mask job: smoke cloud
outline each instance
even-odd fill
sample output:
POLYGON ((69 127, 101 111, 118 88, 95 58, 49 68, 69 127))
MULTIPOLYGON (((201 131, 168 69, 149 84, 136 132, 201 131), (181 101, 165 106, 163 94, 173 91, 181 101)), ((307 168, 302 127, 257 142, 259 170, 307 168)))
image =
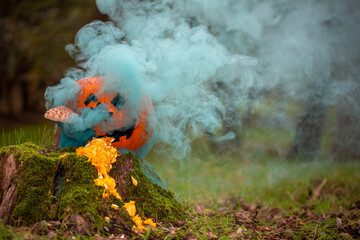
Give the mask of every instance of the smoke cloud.
MULTIPOLYGON (((84 77, 105 76, 104 91, 110 88, 125 96, 128 114, 137 120, 141 111, 141 102, 145 94, 152 100, 154 110, 150 117, 153 134, 148 144, 140 153, 145 156, 153 144, 173 153, 176 158, 183 158, 190 151, 192 139, 207 133, 212 141, 223 141, 236 137, 235 132, 220 132, 224 125, 240 128, 242 123, 239 107, 257 99, 265 91, 280 88, 284 96, 302 101, 312 95, 319 96, 312 99, 328 105, 334 104, 355 86, 359 87, 359 77, 360 50, 358 25, 360 21, 359 3, 354 0, 334 2, 310 0, 300 1, 283 0, 279 1, 191 0, 178 1, 172 0, 145 1, 107 0, 97 0, 97 5, 100 12, 108 15, 112 22, 95 21, 83 27, 78 33, 74 43, 67 46, 66 50, 75 60, 79 67, 68 70, 59 85, 48 88, 45 96, 48 108, 76 102, 76 96, 81 90, 76 81, 84 77)), ((64 126, 64 132, 72 138, 63 139, 64 145, 81 145, 94 133, 90 128, 109 120, 108 109, 104 106, 95 109, 85 110, 78 116, 75 124, 64 126)), ((122 124, 126 126, 131 121, 126 121, 122 124)))
POLYGON ((360 33, 357 27, 360 21, 360 5, 358 1, 350 0, 335 2, 308 0, 304 1, 291 1, 287 0, 275 1, 216 1, 186 0, 185 3, 176 2, 176 7, 183 16, 192 20, 193 25, 200 24, 208 26, 212 33, 231 53, 248 55, 256 58, 258 62, 256 80, 256 90, 268 90, 277 86, 281 86, 289 97, 300 100, 308 98, 307 90, 314 87, 326 89, 326 104, 330 105, 337 101, 339 97, 346 95, 348 85, 343 81, 353 81, 358 82, 359 60, 360 46, 359 41, 360 33), (303 90, 303 94, 298 93, 303 90))

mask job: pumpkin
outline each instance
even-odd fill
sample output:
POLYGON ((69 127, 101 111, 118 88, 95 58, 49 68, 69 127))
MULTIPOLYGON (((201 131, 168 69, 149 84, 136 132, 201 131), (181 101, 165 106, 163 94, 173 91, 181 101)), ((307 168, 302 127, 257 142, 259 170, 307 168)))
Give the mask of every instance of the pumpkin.
POLYGON ((104 90, 104 81, 103 77, 88 77, 77 81, 80 87, 80 90, 76 97, 75 112, 81 115, 81 109, 86 108, 95 108, 100 104, 106 104, 109 114, 109 119, 105 121, 105 120, 93 127, 97 137, 101 137, 106 136, 115 138, 114 142, 112 142, 112 146, 120 149, 124 148, 131 151, 135 151, 142 147, 150 138, 152 134, 152 128, 149 123, 148 116, 153 113, 153 106, 150 98, 144 95, 140 101, 140 110, 137 111, 137 117, 134 117, 130 114, 132 109, 125 108, 126 99, 117 91, 108 86, 104 90))

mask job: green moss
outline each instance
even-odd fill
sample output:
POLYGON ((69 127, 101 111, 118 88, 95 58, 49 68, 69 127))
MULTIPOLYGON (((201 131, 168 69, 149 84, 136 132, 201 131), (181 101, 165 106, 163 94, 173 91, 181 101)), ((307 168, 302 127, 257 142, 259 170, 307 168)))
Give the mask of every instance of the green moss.
MULTIPOLYGON (((48 152, 30 143, 24 144, 0 148, 0 155, 2 161, 12 154, 17 161, 18 169, 12 180, 16 184, 14 208, 8 222, 17 225, 28 225, 44 220, 59 220, 66 224, 77 224, 72 222, 73 215, 80 215, 90 226, 89 231, 96 231, 106 226, 111 228, 111 224, 106 223, 104 217, 109 216, 114 224, 126 231, 131 231, 133 224, 130 217, 122 206, 124 203, 113 197, 102 199, 103 187, 95 186, 94 181, 97 176, 97 171, 85 158, 77 156, 74 148, 68 148, 55 152, 48 152), (109 208, 112 203, 117 204, 120 208, 116 210, 109 208), (65 157, 59 158, 61 153, 68 153, 65 157)), ((123 185, 118 184, 117 189, 122 188, 127 193, 122 195, 124 202, 135 201, 138 214, 144 218, 152 218, 158 221, 172 221, 184 219, 186 215, 184 206, 176 200, 173 193, 164 189, 148 180, 143 173, 141 164, 133 155, 129 154, 118 159, 110 173, 115 179, 121 175, 123 185), (139 182, 137 187, 132 184, 131 175, 139 182), (128 172, 124 176, 118 173, 122 171, 128 172)))
POLYGON ((122 189, 126 189, 126 195, 122 194, 124 202, 135 201, 135 205, 138 213, 144 217, 157 219, 159 221, 175 221, 184 219, 186 216, 186 210, 183 204, 177 201, 173 192, 167 190, 153 183, 146 178, 142 170, 141 164, 131 153, 121 157, 114 166, 109 175, 116 179, 115 175, 122 171, 118 168, 124 168, 125 161, 133 161, 133 168, 125 178, 126 185, 122 189), (138 181, 138 185, 134 186, 131 179, 131 175, 138 181))
POLYGON ((28 225, 43 220, 57 219, 62 220, 67 216, 73 214, 78 214, 86 216, 90 220, 96 219, 98 224, 101 220, 100 211, 103 208, 100 200, 102 192, 101 188, 94 185, 94 179, 97 175, 96 169, 88 163, 85 158, 76 156, 75 148, 68 148, 45 155, 42 154, 43 150, 29 142, 24 144, 0 148, 0 156, 4 159, 11 154, 18 160, 19 169, 14 176, 14 180, 17 184, 14 208, 10 217, 10 222, 20 225, 28 225), (66 152, 70 153, 65 158, 59 158, 59 154, 66 152), (59 190, 59 195, 57 199, 54 193, 55 188, 59 190))
POLYGON ((58 219, 62 219, 70 214, 86 214, 90 221, 93 219, 100 220, 99 211, 99 206, 101 201, 100 197, 102 192, 100 188, 95 188, 89 185, 87 186, 77 186, 69 187, 68 189, 64 188, 64 193, 61 198, 61 202, 60 211, 61 215, 58 219), (89 212, 92 215, 88 216, 89 212))
POLYGON ((75 152, 71 153, 70 153, 65 157, 61 159, 61 166, 63 167, 65 174, 65 179, 66 179, 64 187, 74 185, 72 184, 83 185, 88 185, 86 184, 94 185, 94 179, 97 178, 97 172, 95 168, 89 163, 85 157, 81 157, 77 156, 75 152))
POLYGON ((94 185, 94 179, 97 178, 97 170, 83 157, 78 157, 75 153, 71 153, 63 158, 61 162, 62 169, 64 173, 62 185, 61 203, 59 211, 60 219, 64 218, 70 214, 79 214, 85 216, 89 220, 97 224, 102 224, 104 221, 100 214, 106 210, 102 201, 102 188, 94 185))
POLYGON ((16 146, 14 149, 10 150, 18 160, 19 168, 14 177, 17 184, 16 193, 16 200, 15 207, 12 213, 11 219, 18 224, 28 224, 43 220, 49 220, 49 207, 52 203, 53 179, 52 177, 55 175, 57 163, 60 161, 55 157, 48 157, 41 154, 38 146, 28 143, 16 146))

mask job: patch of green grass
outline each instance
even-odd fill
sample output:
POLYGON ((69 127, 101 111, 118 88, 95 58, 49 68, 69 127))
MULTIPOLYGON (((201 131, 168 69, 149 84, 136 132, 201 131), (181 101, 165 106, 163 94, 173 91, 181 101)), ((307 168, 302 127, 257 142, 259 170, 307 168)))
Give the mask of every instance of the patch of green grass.
POLYGON ((166 235, 166 239, 186 239, 190 237, 195 237, 201 239, 208 237, 209 238, 228 239, 229 236, 235 234, 237 225, 234 216, 230 215, 218 214, 213 215, 205 214, 195 214, 191 220, 187 221, 184 225, 177 227, 173 227, 173 231, 166 235))
POLYGON ((16 236, 6 225, 1 222, 0 223, 0 239, 5 240, 9 239, 9 240, 14 238, 16 236))
POLYGON ((4 146, 15 145, 21 144, 27 142, 31 142, 39 146, 44 147, 49 147, 53 145, 55 129, 53 125, 30 126, 25 126, 21 128, 9 130, 1 129, 0 136, 0 147, 4 146))
POLYGON ((314 205, 317 211, 330 211, 334 209, 334 205, 345 207, 360 199, 360 192, 355 189, 360 189, 360 162, 352 161, 346 162, 334 161, 330 158, 313 161, 289 161, 278 155, 260 148, 256 151, 250 148, 246 148, 235 152, 222 155, 216 154, 205 154, 212 151, 204 143, 194 146, 195 150, 189 158, 182 161, 172 161, 167 158, 150 154, 148 160, 168 184, 171 189, 178 193, 181 198, 200 202, 204 202, 214 206, 219 200, 234 196, 241 196, 249 205, 258 203, 283 209, 298 209, 305 205, 314 205), (319 196, 312 201, 314 190, 325 178, 326 182, 322 188, 319 196))

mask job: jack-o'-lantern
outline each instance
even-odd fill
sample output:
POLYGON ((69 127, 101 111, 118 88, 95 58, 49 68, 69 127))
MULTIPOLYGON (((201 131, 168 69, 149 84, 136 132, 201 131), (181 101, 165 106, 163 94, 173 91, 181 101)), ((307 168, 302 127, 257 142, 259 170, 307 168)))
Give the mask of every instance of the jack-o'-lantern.
POLYGON ((115 138, 115 139, 112 145, 117 148, 124 148, 131 151, 136 151, 146 143, 150 138, 152 134, 152 129, 149 125, 148 120, 149 115, 153 113, 153 108, 152 103, 149 97, 143 96, 139 103, 140 108, 137 112, 136 117, 132 116, 131 111, 125 104, 127 100, 117 91, 108 86, 104 87, 104 79, 101 77, 88 77, 77 81, 80 87, 80 90, 76 98, 76 105, 74 112, 81 114, 81 109, 86 108, 90 108, 94 109, 101 104, 105 104, 108 110, 109 118, 108 120, 104 120, 93 128, 95 131, 97 137, 107 136, 115 138))

